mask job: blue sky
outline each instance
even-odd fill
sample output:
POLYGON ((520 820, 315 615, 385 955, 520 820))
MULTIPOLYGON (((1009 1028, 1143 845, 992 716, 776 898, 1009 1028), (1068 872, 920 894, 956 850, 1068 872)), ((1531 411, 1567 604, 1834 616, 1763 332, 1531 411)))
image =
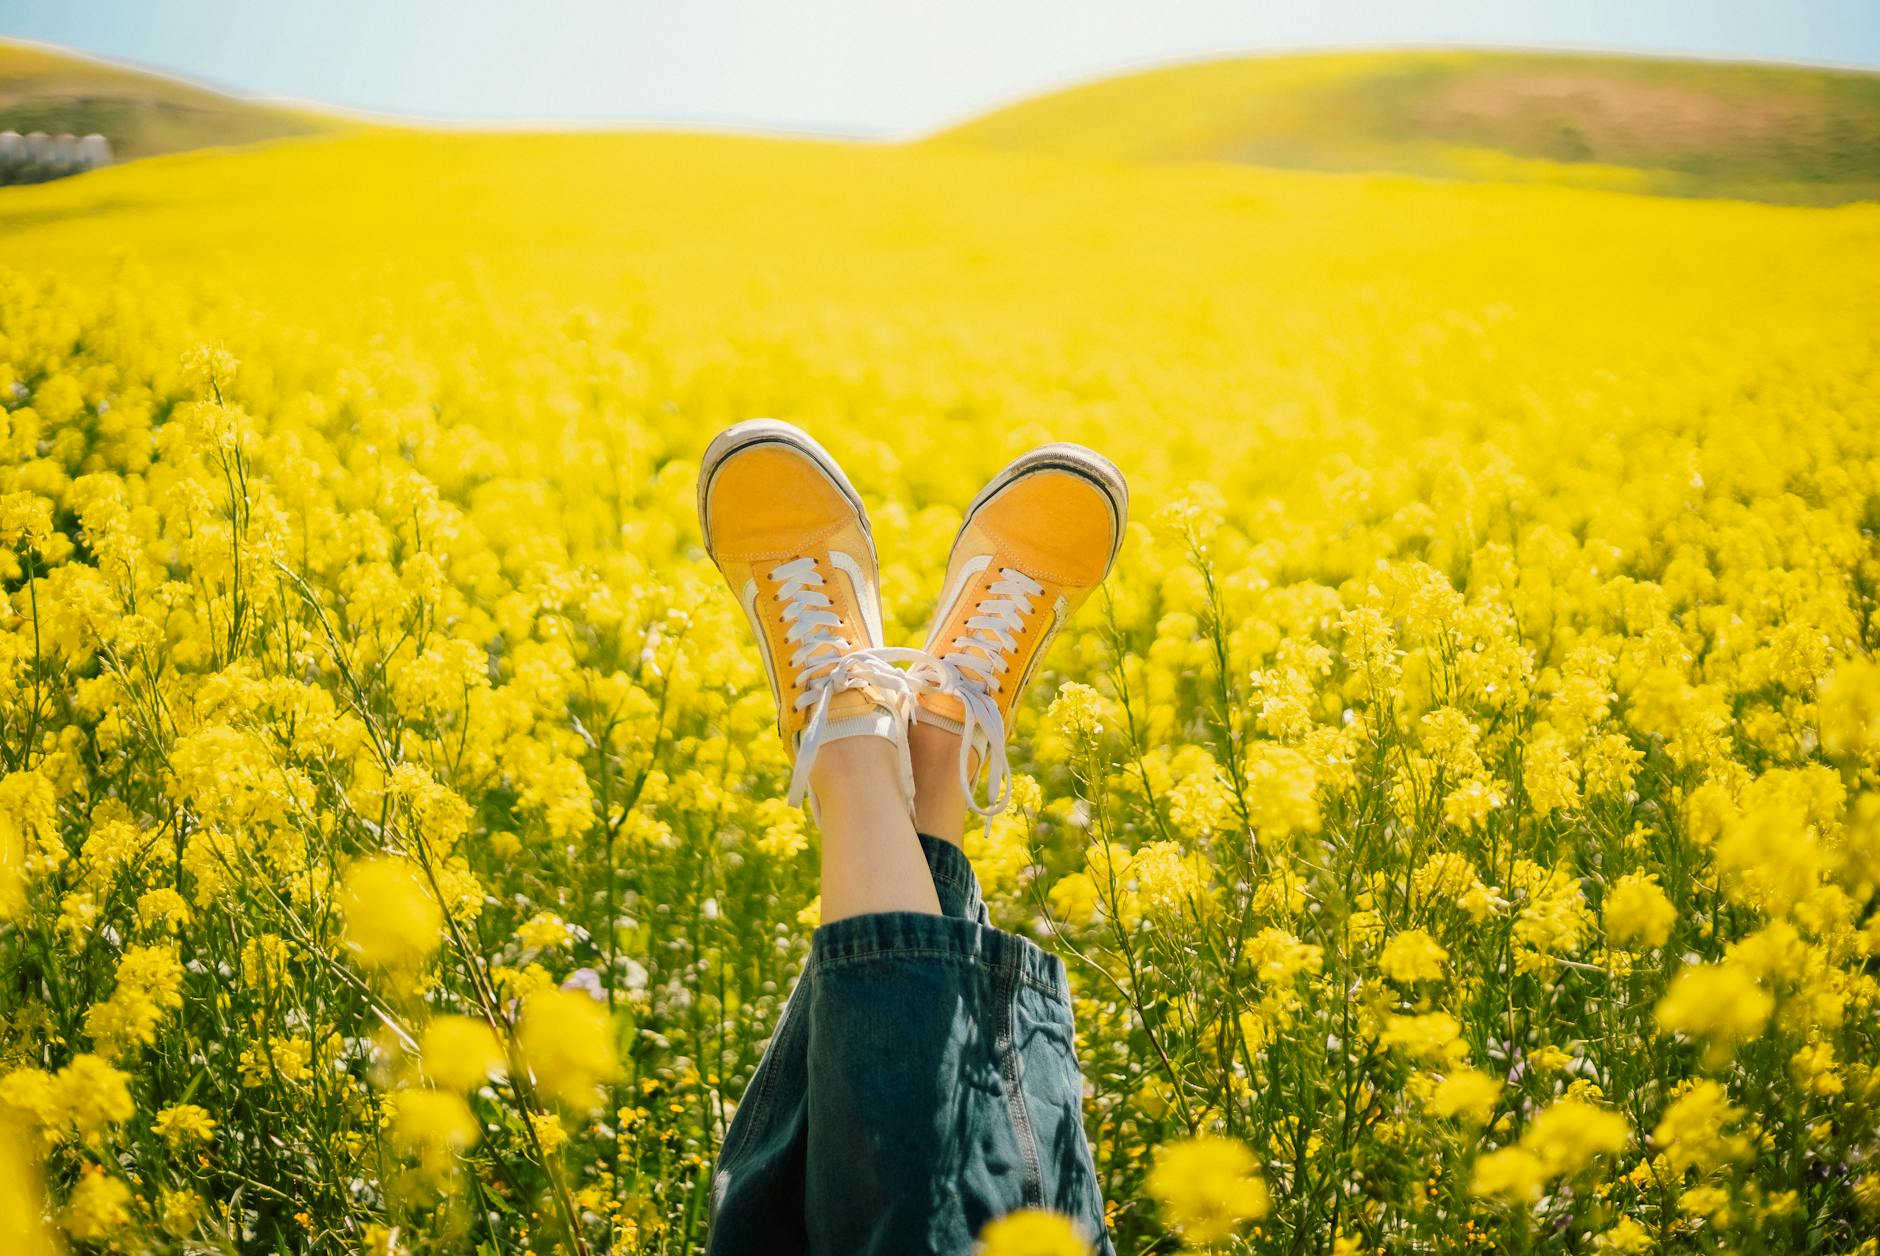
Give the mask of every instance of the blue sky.
POLYGON ((885 135, 915 134, 1055 85, 1170 59, 1260 49, 1412 43, 1571 46, 1880 65, 1880 0, 1137 0, 0 0, 0 33, 59 43, 252 92, 381 111, 460 119, 680 122, 885 135))

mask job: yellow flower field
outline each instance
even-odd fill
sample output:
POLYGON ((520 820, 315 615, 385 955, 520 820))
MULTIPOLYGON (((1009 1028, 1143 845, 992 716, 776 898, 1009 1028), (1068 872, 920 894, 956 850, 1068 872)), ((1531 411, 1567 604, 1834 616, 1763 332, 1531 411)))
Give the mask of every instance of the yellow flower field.
MULTIPOLYGON (((360 133, 159 159, 0 197, 0 1149, 0 1251, 696 1252, 716 1145, 806 951, 817 895, 814 826, 780 802, 788 774, 756 652, 696 537, 694 459, 724 423, 768 413, 808 426, 846 463, 876 520, 892 644, 921 632, 961 508, 989 471, 1047 437, 1099 445, 1129 473, 1138 512, 1115 579, 1060 642, 1015 731, 1018 806, 968 843, 1000 921, 1063 953, 1077 989, 1089 1129, 1120 1252, 1876 1253, 1880 1198, 1880 207, 1793 209, 1576 191, 693 136, 360 133)), ((1020 1217, 986 1238, 1000 1256, 1076 1249, 1067 1227, 1020 1217)))

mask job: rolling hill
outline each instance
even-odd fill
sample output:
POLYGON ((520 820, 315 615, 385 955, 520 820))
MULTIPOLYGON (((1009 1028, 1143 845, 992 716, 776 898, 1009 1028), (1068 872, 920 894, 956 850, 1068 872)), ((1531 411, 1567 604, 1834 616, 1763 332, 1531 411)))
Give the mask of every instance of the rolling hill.
MULTIPOLYGON (((1559 184, 1664 195, 1823 205, 1880 199, 1880 73, 1784 65, 1595 54, 1469 50, 1398 50, 1249 56, 1169 66, 1088 83, 1017 103, 920 141, 926 147, 962 146, 1135 162, 1214 162, 1333 172, 1372 172, 1484 181, 1559 184)), ((119 160, 326 131, 349 125, 336 117, 236 97, 183 81, 33 44, 0 40, 0 129, 99 132, 109 137, 119 160)))
POLYGON ((1442 177, 1578 184, 1662 194, 1824 205, 1880 198, 1880 74, 1784 65, 1606 55, 1475 51, 1384 51, 1241 57, 1173 66, 1092 82, 1016 104, 942 133, 929 142, 1129 160, 1223 162, 1330 171, 1378 171, 1442 177))
POLYGON ((250 101, 166 77, 28 43, 0 40, 0 130, 95 133, 107 136, 119 161, 210 146, 237 144, 333 129, 336 122, 317 114, 250 101))

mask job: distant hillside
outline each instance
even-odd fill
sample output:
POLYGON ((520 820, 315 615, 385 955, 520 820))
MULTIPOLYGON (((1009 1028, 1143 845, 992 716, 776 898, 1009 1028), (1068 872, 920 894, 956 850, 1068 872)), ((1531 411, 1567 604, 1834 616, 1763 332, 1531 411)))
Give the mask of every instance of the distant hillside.
MULTIPOLYGON (((1254 56, 1180 65, 1089 83, 1011 106, 942 133, 926 142, 1135 161, 1210 161, 1327 171, 1392 172, 1441 177, 1593 186, 1669 195, 1826 205, 1880 199, 1880 73, 1762 64, 1589 54, 1435 50, 1254 56)), ((330 116, 246 100, 170 78, 0 38, 0 130, 103 133, 120 159, 332 130, 347 124, 330 116)))
POLYGON ((236 144, 332 129, 335 124, 314 114, 246 101, 155 74, 128 69, 27 44, 0 40, 0 130, 105 134, 120 160, 203 147, 236 144))
POLYGON ((1880 199, 1880 74, 1777 65, 1603 55, 1469 51, 1403 51, 1259 56, 1174 66, 1083 85, 1015 105, 943 133, 931 142, 1135 160, 1218 161, 1331 171, 1386 171, 1445 177, 1576 183, 1666 194, 1820 204, 1880 199))

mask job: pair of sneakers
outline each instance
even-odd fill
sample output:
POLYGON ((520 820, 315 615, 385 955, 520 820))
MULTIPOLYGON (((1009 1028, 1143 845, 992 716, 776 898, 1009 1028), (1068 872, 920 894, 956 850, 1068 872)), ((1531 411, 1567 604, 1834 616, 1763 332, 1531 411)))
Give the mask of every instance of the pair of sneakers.
POLYGON ((1060 442, 1030 450, 998 473, 970 503, 948 560, 945 585, 922 650, 886 647, 882 635, 877 562, 870 524, 859 496, 834 459, 803 431, 779 420, 759 419, 732 426, 705 451, 699 475, 698 507, 705 544, 752 624, 777 706, 779 730, 794 763, 789 802, 802 802, 819 749, 847 737, 880 736, 897 746, 903 794, 912 810, 913 784, 906 732, 911 721, 930 724, 960 735, 960 784, 970 809, 987 818, 1003 810, 1012 793, 1004 748, 1010 716, 1059 629, 1108 574, 1121 544, 1127 512, 1127 484, 1111 461, 1082 446, 1060 442), (986 801, 977 798, 976 777, 986 773, 986 801))

